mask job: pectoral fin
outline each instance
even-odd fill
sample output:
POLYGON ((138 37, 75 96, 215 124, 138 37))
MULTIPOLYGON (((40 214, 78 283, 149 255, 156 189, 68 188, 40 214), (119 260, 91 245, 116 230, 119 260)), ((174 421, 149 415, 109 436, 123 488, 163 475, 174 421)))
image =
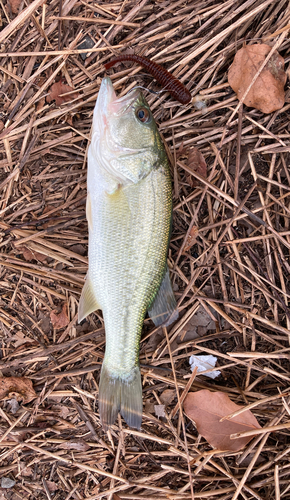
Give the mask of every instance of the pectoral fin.
POLYGON ((100 308, 96 299, 93 288, 90 278, 87 278, 83 287, 78 310, 78 321, 79 323, 90 314, 100 308))
POLYGON ((179 315, 176 302, 172 288, 168 267, 166 270, 163 280, 155 298, 152 304, 148 310, 149 317, 150 317, 156 326, 162 325, 167 326, 177 319, 179 315))

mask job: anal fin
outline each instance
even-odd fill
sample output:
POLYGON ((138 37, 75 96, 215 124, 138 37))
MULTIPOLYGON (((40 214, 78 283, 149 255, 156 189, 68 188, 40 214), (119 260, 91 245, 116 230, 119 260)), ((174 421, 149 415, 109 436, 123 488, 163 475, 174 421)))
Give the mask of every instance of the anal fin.
POLYGON ((79 302, 78 315, 78 321, 79 323, 90 314, 100 308, 96 299, 94 292, 92 283, 89 277, 88 277, 85 282, 84 286, 82 290, 81 297, 79 302))
POLYGON ((148 311, 149 316, 157 327, 161 325, 166 326, 177 320, 179 315, 176 302, 172 288, 168 267, 166 267, 166 271, 162 282, 155 298, 148 311))

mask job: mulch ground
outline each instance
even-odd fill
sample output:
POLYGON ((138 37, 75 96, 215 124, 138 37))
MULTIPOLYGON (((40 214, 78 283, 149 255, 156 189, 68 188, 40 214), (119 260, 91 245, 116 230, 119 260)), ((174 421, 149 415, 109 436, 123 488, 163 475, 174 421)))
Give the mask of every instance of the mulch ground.
MULTIPOLYGON (((0 499, 19 500, 46 499, 51 500, 142 499, 275 500, 290 498, 290 399, 290 334, 289 285, 290 215, 289 122, 290 96, 287 83, 284 108, 268 115, 240 103, 228 83, 227 74, 236 52, 244 45, 263 42, 276 47, 288 68, 290 57, 289 25, 290 15, 289 3, 285 0, 171 1, 126 0, 106 3, 81 0, 0 1, 0 193, 0 300, 1 372, 4 377, 24 377, 32 382, 36 397, 27 397, 28 381, 22 392, 15 387, 0 403, 0 499), (157 328, 146 318, 140 348, 144 409, 141 431, 130 430, 120 418, 107 434, 101 428, 98 411, 98 384, 105 343, 103 319, 98 312, 79 325, 77 321, 78 302, 87 270, 88 229, 85 216, 87 152, 94 105, 104 72, 104 63, 125 50, 151 58, 171 71, 190 89, 194 102, 183 106, 164 92, 145 93, 168 149, 172 170, 174 211, 172 236, 168 260, 181 318, 166 331, 157 328), (225 392, 238 405, 250 406, 262 429, 242 451, 226 452, 213 448, 199 433, 180 405, 185 392, 203 389, 225 392), (188 358, 193 354, 214 354, 220 374, 215 380, 202 375, 192 378, 188 358), (206 178, 200 175, 203 162, 199 153, 193 170, 189 160, 194 146, 202 154, 207 166, 206 178)), ((108 71, 119 96, 138 84, 157 92, 161 87, 142 67, 129 63, 121 63, 108 71)))

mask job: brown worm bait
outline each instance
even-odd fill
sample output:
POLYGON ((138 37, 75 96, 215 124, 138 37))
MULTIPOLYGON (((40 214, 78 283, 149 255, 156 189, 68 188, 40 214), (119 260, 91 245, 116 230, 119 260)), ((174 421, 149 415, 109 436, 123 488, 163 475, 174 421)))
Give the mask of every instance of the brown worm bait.
POLYGON ((151 60, 139 55, 133 54, 124 54, 115 58, 109 62, 104 64, 106 71, 118 62, 127 61, 133 61, 139 64, 147 70, 171 95, 174 99, 178 100, 182 104, 188 104, 191 100, 191 94, 189 90, 175 77, 164 68, 158 64, 151 60))

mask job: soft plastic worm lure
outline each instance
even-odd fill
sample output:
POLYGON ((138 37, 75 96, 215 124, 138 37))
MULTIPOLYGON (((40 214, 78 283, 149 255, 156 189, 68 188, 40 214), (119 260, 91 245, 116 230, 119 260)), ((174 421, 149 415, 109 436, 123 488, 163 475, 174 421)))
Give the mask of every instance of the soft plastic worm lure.
POLYGON ((118 62, 127 61, 131 61, 135 62, 139 64, 143 67, 168 91, 174 99, 178 100, 182 104, 188 104, 191 100, 191 95, 189 90, 175 77, 164 68, 158 64, 151 60, 139 55, 135 54, 124 54, 115 58, 109 62, 104 64, 106 71, 118 62))

